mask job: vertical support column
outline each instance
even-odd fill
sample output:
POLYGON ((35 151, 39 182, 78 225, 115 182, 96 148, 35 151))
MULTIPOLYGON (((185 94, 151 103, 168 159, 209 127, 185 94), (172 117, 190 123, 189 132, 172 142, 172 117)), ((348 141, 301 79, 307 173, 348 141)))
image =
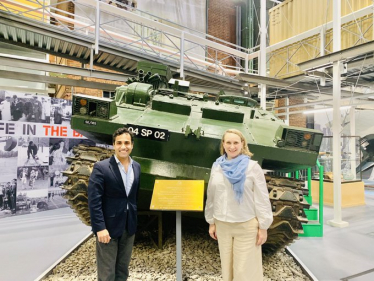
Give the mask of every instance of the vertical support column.
MULTIPOLYGON (((320 55, 321 57, 325 55, 326 36, 325 35, 325 27, 323 26, 320 33, 320 55)), ((320 80, 320 84, 321 86, 325 86, 326 77, 321 77, 320 80)), ((325 68, 323 68, 322 67, 321 72, 324 72, 325 68)))
POLYGON ((181 239, 182 235, 181 226, 181 211, 176 211, 176 256, 176 261, 177 275, 176 277, 177 281, 182 281, 182 249, 181 247, 182 243, 181 239))
POLYGON ((90 70, 93 70, 93 62, 94 52, 93 54, 94 48, 93 48, 95 46, 91 46, 93 47, 90 50, 90 70))
MULTIPOLYGON (((260 15, 260 45, 259 66, 259 74, 262 76, 266 76, 266 37, 267 33, 266 18, 266 1, 264 0, 262 2, 261 0, 260 15)), ((264 84, 260 84, 260 105, 263 110, 266 110, 266 85, 264 84)))
MULTIPOLYGON (((347 222, 342 221, 341 200, 341 114, 340 110, 341 100, 341 73, 342 61, 335 61, 333 64, 333 128, 333 174, 334 206, 334 218, 327 222, 329 225, 337 227, 345 227, 349 225, 347 222)), ((336 52, 341 49, 341 0, 333 0, 333 51, 336 52)))
POLYGON ((349 113, 350 123, 350 137, 349 142, 350 162, 350 169, 351 173, 353 176, 353 180, 357 179, 356 178, 356 169, 357 165, 356 160, 356 139, 354 136, 356 135, 355 130, 355 107, 352 106, 350 109, 350 115, 349 113))
MULTIPOLYGON (((244 67, 244 71, 245 73, 249 73, 249 57, 248 59, 249 55, 247 53, 245 57, 244 67)), ((249 93, 248 87, 248 83, 245 83, 244 86, 244 95, 248 95, 249 93)))
POLYGON ((245 67, 244 65, 245 69, 245 73, 249 73, 249 60, 248 56, 249 58, 248 54, 246 54, 245 61, 245 67))
POLYGON ((184 79, 184 31, 181 32, 180 45, 180 77, 183 81, 184 79))
POLYGON ((42 20, 44 24, 45 22, 45 7, 46 9, 45 4, 45 0, 43 0, 43 20, 42 20))
POLYGON ((99 45, 100 27, 100 1, 98 0, 96 0, 96 10, 95 27, 95 54, 98 54, 99 45))
POLYGON ((372 22, 373 27, 372 32, 372 40, 374 40, 374 0, 372 0, 372 17, 373 15, 372 22))

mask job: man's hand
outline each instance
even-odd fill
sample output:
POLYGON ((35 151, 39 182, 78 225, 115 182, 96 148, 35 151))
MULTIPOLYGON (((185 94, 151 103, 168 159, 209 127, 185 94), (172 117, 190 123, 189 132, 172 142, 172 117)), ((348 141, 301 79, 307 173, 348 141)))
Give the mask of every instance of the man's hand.
POLYGON ((104 230, 97 232, 98 241, 102 243, 109 243, 111 239, 111 238, 108 231, 106 230, 108 229, 104 229, 104 230))
POLYGON ((267 238, 267 230, 265 229, 259 229, 258 232, 257 236, 257 240, 256 245, 258 246, 262 245, 266 242, 267 238))
POLYGON ((209 234, 213 239, 217 240, 216 229, 216 228, 215 224, 210 224, 209 227, 209 234))

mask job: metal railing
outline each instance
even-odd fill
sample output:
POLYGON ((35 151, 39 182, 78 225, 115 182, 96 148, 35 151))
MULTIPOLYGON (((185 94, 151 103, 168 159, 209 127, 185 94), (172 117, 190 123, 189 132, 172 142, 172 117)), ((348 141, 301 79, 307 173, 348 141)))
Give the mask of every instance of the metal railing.
MULTIPOLYGON (((323 178, 324 171, 324 167, 320 164, 318 160, 317 160, 316 164, 319 174, 319 201, 318 214, 318 218, 320 229, 320 233, 323 234, 323 203, 324 199, 323 188, 323 184, 324 176, 323 178)), ((311 196, 311 186, 312 172, 312 168, 308 168, 307 171, 307 178, 309 194, 310 201, 312 201, 311 196)), ((310 205, 313 203, 308 201, 310 205)))
POLYGON ((41 26, 46 25, 63 31, 68 34, 72 34, 92 40, 93 44, 92 48, 97 55, 101 46, 108 46, 134 53, 141 54, 167 62, 179 68, 180 77, 184 77, 184 69, 204 71, 228 77, 234 76, 240 72, 253 73, 257 71, 249 70, 249 62, 248 55, 254 51, 221 40, 200 32, 196 32, 176 24, 158 18, 115 1, 111 1, 93 0, 69 0, 52 4, 45 0, 2 0, 0 4, 1 11, 15 15, 25 17, 32 21, 38 21, 41 26), (70 5, 70 12, 64 8, 70 5))

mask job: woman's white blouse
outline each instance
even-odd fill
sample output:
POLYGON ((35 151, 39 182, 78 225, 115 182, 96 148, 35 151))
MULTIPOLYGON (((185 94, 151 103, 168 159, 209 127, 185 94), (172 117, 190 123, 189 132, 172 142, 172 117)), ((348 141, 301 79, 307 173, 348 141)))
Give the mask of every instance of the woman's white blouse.
POLYGON ((214 224, 214 219, 226 222, 245 222, 257 217, 260 229, 268 229, 273 220, 273 215, 271 210, 271 206, 265 178, 262 170, 257 161, 250 160, 246 173, 246 177, 242 201, 239 203, 236 199, 232 184, 229 181, 225 176, 219 164, 217 164, 212 166, 210 179, 208 184, 206 205, 205 210, 205 215, 206 221, 210 224, 214 224))

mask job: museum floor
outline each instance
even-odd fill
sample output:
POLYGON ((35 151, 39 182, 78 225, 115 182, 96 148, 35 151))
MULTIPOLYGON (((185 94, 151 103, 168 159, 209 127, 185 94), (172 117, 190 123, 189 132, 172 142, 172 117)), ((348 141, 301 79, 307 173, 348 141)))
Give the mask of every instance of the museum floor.
POLYGON ((342 219, 350 224, 345 228, 338 228, 327 225, 327 220, 333 219, 333 207, 324 207, 324 236, 320 238, 302 238, 291 245, 290 248, 309 269, 318 280, 325 281, 335 280, 370 281, 374 280, 374 188, 365 188, 365 199, 366 205, 357 207, 342 208, 342 219), (355 274, 363 274, 354 278, 344 279, 355 274), (361 273, 372 270, 366 274, 361 273))
MULTIPOLYGON (((49 211, 0 219, 0 248, 2 254, 0 280, 5 281, 31 281, 37 279, 68 251, 85 238, 90 232, 90 228, 82 224, 68 207, 49 211)), ((324 238, 302 238, 294 243, 290 248, 317 279, 323 281, 338 280, 369 281, 374 280, 374 271, 354 278, 343 279, 350 276, 373 270, 374 262, 374 189, 365 189, 366 206, 347 208, 343 209, 343 220, 349 222, 349 227, 343 228, 335 228, 327 225, 326 221, 333 218, 333 208, 325 206, 324 213, 324 238)))

